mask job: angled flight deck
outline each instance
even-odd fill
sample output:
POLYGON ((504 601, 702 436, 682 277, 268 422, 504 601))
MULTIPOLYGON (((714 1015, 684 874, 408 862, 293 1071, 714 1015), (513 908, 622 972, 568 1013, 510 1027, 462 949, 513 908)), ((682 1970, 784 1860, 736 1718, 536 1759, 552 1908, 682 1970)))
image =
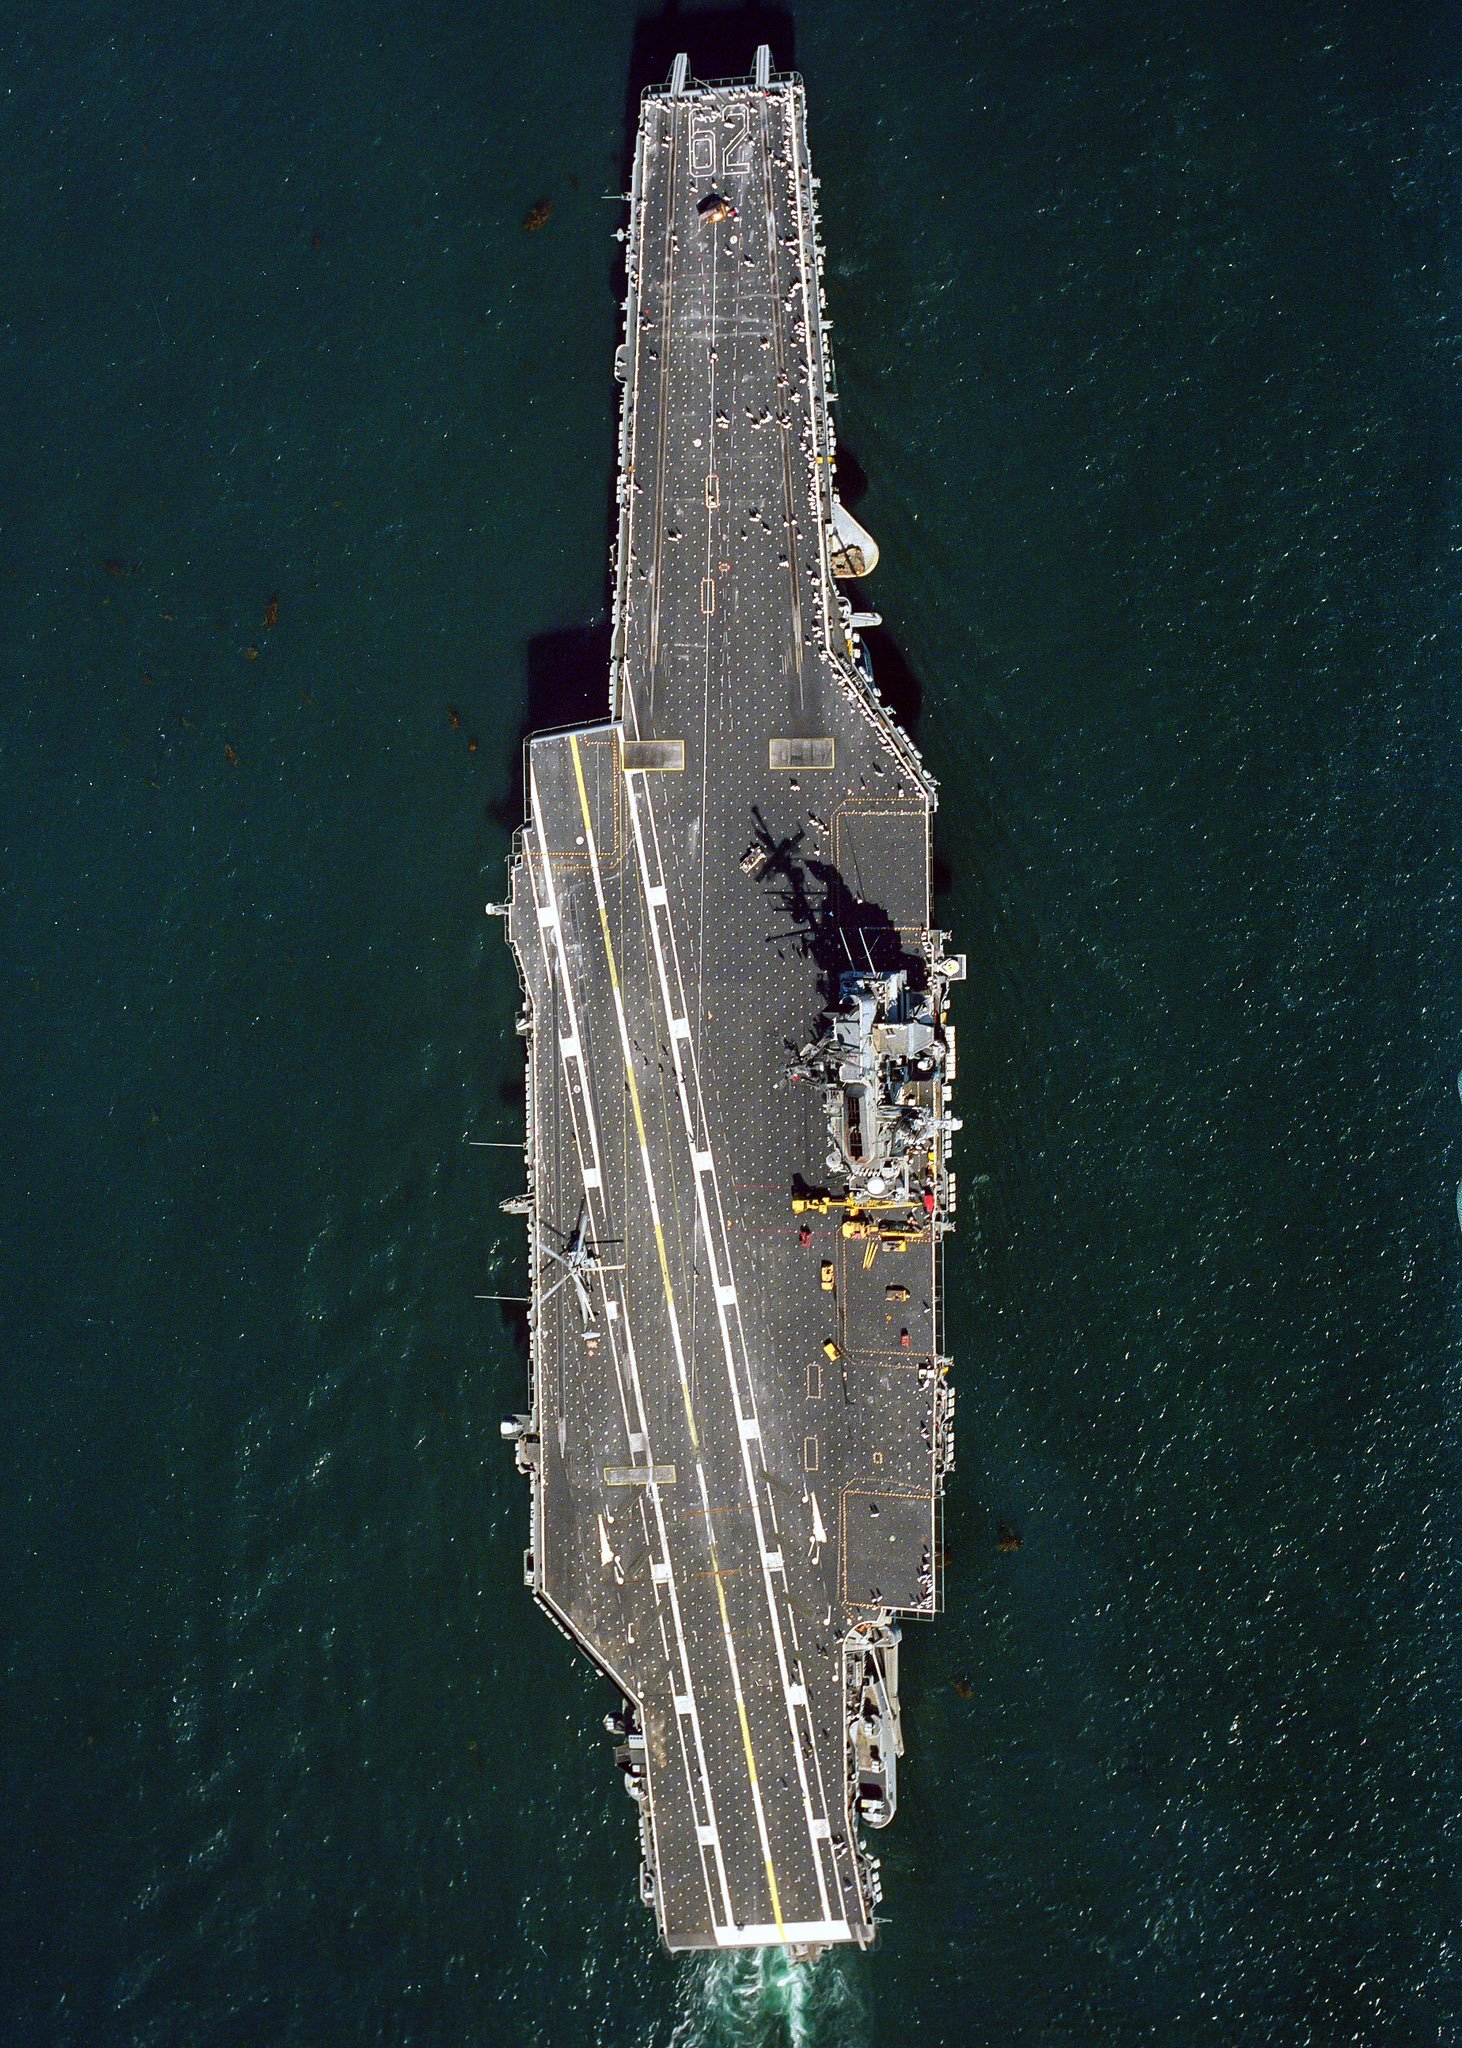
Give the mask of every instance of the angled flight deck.
POLYGON ((640 1811, 642 1893, 671 1949, 780 1944, 801 1952, 874 1938, 879 1873, 866 1836, 893 1816, 900 1751, 897 1616, 940 1607, 940 1496, 952 1455, 952 1393, 940 1325, 941 1238, 952 1222, 949 983, 964 971, 929 921, 930 776, 875 694, 856 611, 838 581, 871 568, 877 549, 835 499, 831 375, 802 81, 772 74, 763 50, 750 80, 706 87, 676 72, 642 103, 628 230, 614 642, 606 723, 533 738, 527 750, 529 820, 515 840, 508 925, 526 996, 532 1351, 531 1411, 503 1425, 532 1481, 532 1533, 524 1573, 537 1598, 621 1690, 617 1758, 640 1811))

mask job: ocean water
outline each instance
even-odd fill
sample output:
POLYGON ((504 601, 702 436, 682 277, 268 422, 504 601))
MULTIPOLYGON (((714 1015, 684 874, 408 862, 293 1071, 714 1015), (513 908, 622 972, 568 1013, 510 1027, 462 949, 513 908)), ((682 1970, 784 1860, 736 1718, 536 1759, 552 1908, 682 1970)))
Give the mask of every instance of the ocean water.
POLYGON ((0 2038, 11 2048, 353 2043, 711 2048, 1457 2042, 1462 2036, 1458 1863, 1458 667, 1458 17, 1444 5, 1016 0, 652 16, 582 0, 525 9, 19 0, 1 24, 0 778, 4 1669, 0 2038), (522 1226, 499 1212, 522 1114, 515 972, 483 901, 502 895, 522 724, 599 703, 615 426, 616 244, 632 88, 680 42, 730 72, 767 36, 808 79, 852 497, 881 544, 879 668, 943 781, 940 914, 972 961, 960 1004, 964 1217, 948 1267, 961 1413, 945 1618, 908 1640, 900 1817, 884 1841, 884 1944, 795 1972, 778 1957, 672 1961, 635 1901, 635 1828, 596 1725, 611 1699, 520 1589, 527 1496, 496 1433, 525 1387, 514 1311, 474 1297, 523 1287, 522 1226))

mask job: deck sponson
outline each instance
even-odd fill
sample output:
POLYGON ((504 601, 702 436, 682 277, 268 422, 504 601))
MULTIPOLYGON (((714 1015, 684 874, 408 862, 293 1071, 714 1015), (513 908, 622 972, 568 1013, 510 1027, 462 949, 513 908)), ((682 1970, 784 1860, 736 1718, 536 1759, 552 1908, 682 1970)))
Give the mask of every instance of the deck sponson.
POLYGON ((874 1260, 822 1218, 803 1247, 789 1204, 796 1183, 826 1184, 827 1129, 812 1087, 788 1077, 846 963, 925 960, 932 783, 858 669, 827 559, 833 448, 814 203, 799 79, 646 95, 641 115, 630 217, 611 717, 604 725, 537 737, 528 748, 530 817, 516 843, 509 931, 528 995, 533 1269, 533 1584, 538 1596, 635 1702, 647 1745, 646 1845, 661 1931, 669 1947, 872 1940, 868 1869, 850 1817, 840 1645, 855 1625, 902 1608, 937 1608, 938 1240, 874 1260), (558 1260, 583 1220, 595 1251, 589 1322, 558 1260), (772 740, 832 740, 832 768, 773 769, 772 740), (682 741, 683 769, 626 768, 627 743, 682 741), (708 225, 696 209, 713 192, 733 204, 736 217, 708 225), (934 1591, 921 1595, 910 1573, 920 1547, 935 1563, 934 1591), (753 879, 740 858, 759 842, 772 857, 753 879))

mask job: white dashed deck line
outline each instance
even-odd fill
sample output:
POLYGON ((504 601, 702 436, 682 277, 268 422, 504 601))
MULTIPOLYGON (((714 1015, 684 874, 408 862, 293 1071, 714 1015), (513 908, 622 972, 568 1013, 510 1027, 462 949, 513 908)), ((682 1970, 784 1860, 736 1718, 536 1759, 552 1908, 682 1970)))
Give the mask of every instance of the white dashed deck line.
MULTIPOLYGON (((691 1747, 685 1747, 681 1717, 683 1761, 693 1807, 697 1803, 695 1782, 699 1780, 699 1801, 715 1826, 715 1810, 704 1738, 690 1674, 690 1659, 673 1570, 668 1568, 671 1555, 660 1486, 653 1481, 641 1491, 648 1498, 667 1575, 663 1583, 675 1636, 683 1693, 690 1703, 691 1747), (691 1748, 696 1760, 694 1773, 691 1766, 691 1748)), ((538 921, 545 950, 545 966, 549 973, 545 933, 552 931, 558 978, 573 1025, 570 1035, 576 1044, 580 1042, 573 983, 564 942, 552 862, 540 828, 538 832, 539 861, 551 919, 538 921)), ((639 1427, 636 1432, 642 1453, 650 1440, 634 1356, 632 1335, 622 1294, 615 1317, 606 1316, 617 1377, 621 1371, 615 1331, 622 1331, 629 1382, 633 1392, 639 1427)), ((709 1873, 704 1873, 711 1919, 718 1927, 734 1918, 728 1875, 719 1837, 716 1842, 714 1865, 720 1896, 720 1912, 709 1873)), ((572 1088, 568 1091, 576 1138, 580 1148, 581 1169, 586 1163, 578 1128, 578 1104, 581 1100, 588 1135, 589 1159, 598 1170, 601 1153, 587 1082, 577 1097, 572 1088)), ((530 796, 534 818, 542 820, 543 807, 530 764, 530 796)), ((605 1237, 609 1235, 601 1220, 590 1218, 605 1237)), ((629 1416, 625 1414, 626 1436, 630 1434, 629 1416)), ((600 1287, 605 1289, 605 1276, 600 1270, 600 1287)), ((529 861, 530 882, 533 876, 533 862, 529 861)))
MULTIPOLYGON (((664 1254, 660 1205, 648 1147, 642 1136, 640 1150, 648 1204, 661 1250, 667 1318, 691 1437, 692 1457, 712 1552, 713 1577, 717 1573, 709 1488, 697 1436, 686 1354, 678 1309, 664 1254)), ((626 1086, 635 1107, 637 1128, 640 1124, 639 1098, 632 1047, 612 946, 611 923, 596 839, 588 805, 576 737, 570 734, 591 876, 609 973, 626 1086)), ((758 1771, 755 1764, 740 1663, 723 1594, 719 1595, 718 1612, 746 1755, 747 1774, 754 1816, 775 1912, 777 1891, 772 1850, 758 1771)))
MULTIPOLYGON (((768 1548, 761 1518, 760 1498, 748 1446, 760 1437, 748 1359, 743 1376, 738 1374, 726 1309, 736 1307, 735 1280, 713 1280, 724 1356, 737 1416, 743 1418, 743 1385, 751 1416, 741 1420, 742 1463, 789 1726, 804 1815, 812 1850, 819 1896, 825 1912, 831 1912, 827 1876, 812 1828, 816 1815, 806 1768, 803 1731, 797 1724, 797 1712, 787 1695, 791 1679, 780 1606, 767 1561, 768 1548)), ((713 1162, 708 1171, 694 1174, 703 1239, 713 1270, 730 1271, 730 1255, 720 1191, 713 1162), (714 1234, 706 1187, 714 1190, 719 1228, 714 1234)), ((693 1156, 714 1149, 698 1142, 697 1134, 706 1128, 693 1035, 688 1044, 688 1059, 682 1056, 679 1041, 672 1039, 672 1058, 687 1142, 693 1156), (686 1073, 687 1064, 694 1075, 698 1114, 693 1111, 686 1073)), ((641 882, 647 900, 653 884, 635 774, 625 777, 631 830, 641 882)), ((651 918, 650 925, 657 980, 667 1023, 685 1000, 681 985, 679 1006, 673 1001, 659 919, 651 918)), ((656 868, 663 873, 648 788, 642 796, 654 846, 656 868)), ((682 984, 672 919, 665 918, 677 984, 682 984)))

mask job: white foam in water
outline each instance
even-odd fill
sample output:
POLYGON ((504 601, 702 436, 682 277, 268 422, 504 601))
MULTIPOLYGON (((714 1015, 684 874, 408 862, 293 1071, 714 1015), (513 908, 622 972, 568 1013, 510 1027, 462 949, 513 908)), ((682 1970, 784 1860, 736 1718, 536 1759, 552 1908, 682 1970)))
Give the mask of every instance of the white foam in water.
POLYGON ((678 2013, 669 2048, 862 2048, 868 2037, 861 2004, 844 1955, 828 1954, 812 1965, 792 1963, 782 1949, 728 1951, 692 1958, 684 1964, 677 1999, 678 2013))

